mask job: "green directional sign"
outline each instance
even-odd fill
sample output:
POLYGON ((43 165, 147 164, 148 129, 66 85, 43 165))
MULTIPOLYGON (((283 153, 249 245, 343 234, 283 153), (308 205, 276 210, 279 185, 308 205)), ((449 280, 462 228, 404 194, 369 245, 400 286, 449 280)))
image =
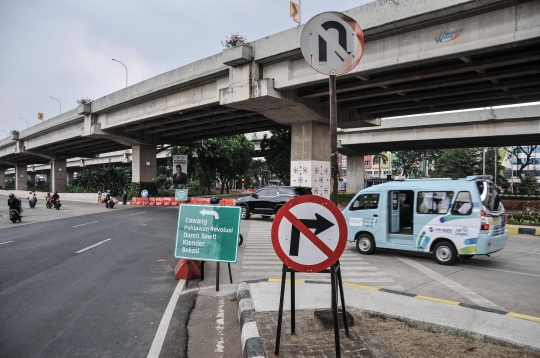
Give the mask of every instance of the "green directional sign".
POLYGON ((188 189, 176 189, 175 192, 175 199, 179 201, 187 201, 188 199, 188 189))
POLYGON ((175 252, 175 257, 179 258, 208 261, 233 262, 237 261, 238 240, 240 232, 240 223, 241 207, 228 207, 216 205, 180 205, 175 252))

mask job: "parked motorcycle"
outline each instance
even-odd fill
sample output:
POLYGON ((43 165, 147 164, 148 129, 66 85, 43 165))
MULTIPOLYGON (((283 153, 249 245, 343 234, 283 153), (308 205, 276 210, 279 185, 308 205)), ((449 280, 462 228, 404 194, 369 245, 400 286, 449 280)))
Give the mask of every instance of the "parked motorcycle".
POLYGON ((56 210, 59 210, 62 204, 61 204, 59 199, 57 199, 53 201, 53 204, 56 210))
POLYGON ((14 223, 18 222, 17 221, 21 222, 22 220, 20 213, 16 210, 11 208, 9 210, 9 214, 10 220, 14 223))

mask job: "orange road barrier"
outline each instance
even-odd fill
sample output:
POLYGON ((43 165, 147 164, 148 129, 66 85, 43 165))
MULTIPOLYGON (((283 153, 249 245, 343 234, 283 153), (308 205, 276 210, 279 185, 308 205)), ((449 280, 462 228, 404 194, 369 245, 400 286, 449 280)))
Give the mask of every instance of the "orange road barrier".
POLYGON ((194 261, 190 261, 182 259, 177 263, 177 264, 175 268, 175 278, 177 279, 190 279, 199 278, 201 277, 200 271, 194 261), (191 262, 191 270, 190 277, 188 278, 188 271, 189 267, 188 262, 191 262))
POLYGON ((163 205, 166 206, 171 206, 172 204, 172 202, 173 198, 164 198, 163 205))
POLYGON ((141 198, 136 197, 132 197, 131 201, 131 205, 141 205, 142 201, 141 198))
POLYGON ((164 204, 164 199, 163 197, 159 197, 157 198, 156 199, 156 206, 163 206, 164 204))
POLYGON ((155 197, 153 198, 145 198, 147 199, 147 203, 146 205, 152 206, 156 206, 156 199, 155 197))

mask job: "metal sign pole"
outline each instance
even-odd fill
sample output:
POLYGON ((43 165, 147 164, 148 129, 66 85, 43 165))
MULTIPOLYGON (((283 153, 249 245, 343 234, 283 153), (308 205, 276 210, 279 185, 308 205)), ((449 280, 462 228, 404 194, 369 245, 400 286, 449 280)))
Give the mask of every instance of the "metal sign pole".
POLYGON ((331 201, 338 206, 338 160, 337 137, 337 109, 336 86, 336 75, 329 75, 329 90, 330 112, 330 135, 331 155, 330 159, 331 173, 331 201))

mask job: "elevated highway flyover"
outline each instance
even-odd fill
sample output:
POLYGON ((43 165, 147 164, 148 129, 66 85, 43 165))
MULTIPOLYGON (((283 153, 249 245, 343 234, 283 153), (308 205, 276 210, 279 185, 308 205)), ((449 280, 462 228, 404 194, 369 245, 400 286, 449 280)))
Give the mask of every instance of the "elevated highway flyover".
MULTIPOLYGON (((87 157, 118 150, 132 149, 133 181, 142 182, 156 180, 156 146, 166 144, 193 145, 206 138, 288 127, 292 128, 291 184, 312 186, 322 193, 329 180, 328 79, 311 69, 300 54, 299 39, 303 27, 299 26, 217 54, 170 71, 95 100, 30 128, 0 142, 0 164, 3 168, 16 167, 16 188, 25 189, 27 164, 52 163, 52 188, 63 192, 66 187, 66 158, 87 157)), ((337 80, 338 124, 340 128, 379 128, 382 118, 396 116, 540 101, 540 0, 411 0, 374 2, 345 11, 363 27, 366 43, 363 58, 355 69, 337 80)), ((6 178, 0 169, 0 186, 6 178)))

